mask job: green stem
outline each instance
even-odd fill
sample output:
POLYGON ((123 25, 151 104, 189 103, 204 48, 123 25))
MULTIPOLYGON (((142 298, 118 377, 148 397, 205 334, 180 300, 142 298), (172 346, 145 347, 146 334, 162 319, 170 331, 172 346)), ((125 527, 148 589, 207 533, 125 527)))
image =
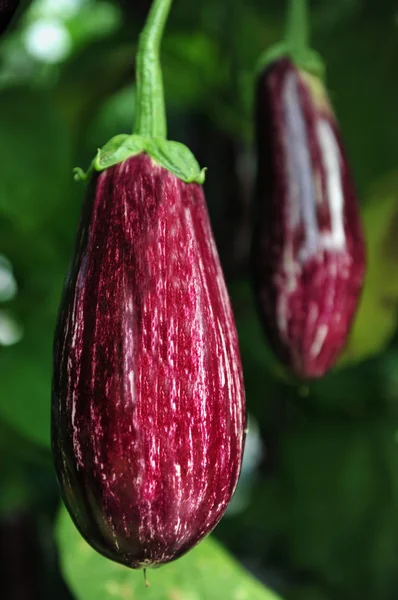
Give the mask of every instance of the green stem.
POLYGON ((306 0, 289 0, 289 5, 287 17, 287 22, 285 36, 285 42, 293 54, 302 55, 309 49, 308 7, 306 0))
POLYGON ((140 35, 136 59, 137 105, 134 129, 134 134, 146 137, 166 138, 167 130, 162 75, 159 56, 159 49, 166 21, 172 4, 172 0, 153 0, 151 8, 145 25, 140 35))

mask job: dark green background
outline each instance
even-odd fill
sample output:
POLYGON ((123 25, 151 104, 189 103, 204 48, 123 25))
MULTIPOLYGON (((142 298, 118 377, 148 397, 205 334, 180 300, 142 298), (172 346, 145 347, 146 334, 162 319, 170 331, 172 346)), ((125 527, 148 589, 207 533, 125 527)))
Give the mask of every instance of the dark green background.
MULTIPOLYGON (((205 187, 212 222, 236 314, 244 368, 251 433, 247 460, 235 501, 214 534, 262 582, 287 600, 395 600, 398 596, 398 338, 396 334, 398 294, 398 6, 393 0, 319 0, 311 4, 312 44, 323 56, 327 66, 327 85, 341 125, 359 191, 368 245, 369 269, 361 305, 347 350, 335 372, 306 388, 285 378, 265 344, 253 306, 248 277, 248 252, 254 167, 252 103, 255 64, 261 52, 282 35, 284 4, 276 0, 175 0, 164 41, 162 56, 169 121, 169 138, 187 143, 208 171, 205 187)), ((63 281, 70 257, 85 186, 72 182, 72 167, 87 167, 97 148, 115 134, 130 131, 134 117, 134 59, 137 37, 149 5, 148 0, 84 1, 74 15, 38 0, 25 4, 0 44, 0 255, 8 259, 19 291, 11 300, 0 296, 0 597, 9 600, 69 598, 71 593, 79 600, 146 597, 139 573, 128 572, 128 583, 97 583, 112 566, 84 547, 62 514, 55 544, 54 521, 60 503, 49 451, 49 418, 52 336, 63 281), (33 25, 52 19, 69 35, 70 53, 54 62, 39 60, 26 50, 26 38, 33 25), (3 345, 4 326, 19 330, 21 339, 13 345, 3 345), (66 583, 57 568, 59 550, 66 583), (82 577, 79 569, 85 559, 90 565, 82 577), (136 584, 139 595, 129 595, 136 584)), ((219 547, 206 541, 196 557, 157 571, 153 598, 174 600, 268 598, 265 591, 230 562, 219 547)))

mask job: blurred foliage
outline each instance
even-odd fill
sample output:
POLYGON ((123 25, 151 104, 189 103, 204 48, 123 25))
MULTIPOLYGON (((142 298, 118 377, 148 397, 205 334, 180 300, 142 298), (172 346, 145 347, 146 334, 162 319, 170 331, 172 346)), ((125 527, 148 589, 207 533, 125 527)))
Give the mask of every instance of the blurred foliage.
MULTIPOLYGON (((235 501, 215 534, 262 582, 288 600, 396 600, 398 593, 398 310, 398 81, 395 75, 398 53, 396 0, 318 0, 311 2, 313 46, 322 53, 327 65, 327 82, 352 162, 361 199, 368 249, 368 272, 361 303, 348 346, 337 369, 322 380, 303 387, 285 374, 267 347, 254 308, 249 281, 248 254, 254 170, 252 101, 256 62, 261 52, 282 35, 284 3, 255 0, 175 0, 164 42, 162 56, 169 121, 169 137, 188 144, 208 170, 205 188, 213 225, 234 306, 239 331, 251 425, 246 462, 235 501)), ((134 115, 134 58, 137 40, 150 0, 35 0, 23 3, 10 29, 0 42, 0 437, 1 519, 14 524, 22 514, 35 523, 36 547, 47 583, 23 599, 69 597, 54 563, 54 543, 47 531, 59 503, 49 450, 49 419, 52 337, 63 281, 68 268, 84 187, 73 182, 72 167, 87 167, 97 148, 115 134, 131 131, 134 115)), ((149 598, 190 599, 273 597, 238 566, 215 541, 209 539, 183 559, 150 574, 149 598)), ((144 585, 141 577, 99 557, 86 546, 63 514, 57 531, 61 565, 75 598, 107 597, 121 600, 144 585)), ((0 577, 0 597, 8 597, 0 577)))

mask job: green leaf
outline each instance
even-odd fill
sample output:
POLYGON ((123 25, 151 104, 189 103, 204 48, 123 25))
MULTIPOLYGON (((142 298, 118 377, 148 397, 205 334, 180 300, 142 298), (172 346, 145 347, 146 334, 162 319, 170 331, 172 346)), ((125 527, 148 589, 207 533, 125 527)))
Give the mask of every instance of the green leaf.
POLYGON ((398 318, 398 255, 396 242, 398 233, 398 172, 393 172, 383 179, 378 181, 371 192, 370 197, 363 210, 363 217, 367 249, 367 271, 363 293, 348 345, 340 364, 355 362, 376 354, 382 350, 391 339, 396 329, 398 318))
POLYGON ((56 534, 62 569, 65 578, 77 600, 134 600, 143 597, 147 600, 218 600, 224 598, 231 600, 280 600, 274 593, 266 589, 248 573, 216 542, 211 538, 204 541, 184 557, 158 569, 148 570, 147 576, 151 586, 146 590, 142 572, 130 570, 99 555, 85 542, 76 529, 64 507, 59 514, 56 534))

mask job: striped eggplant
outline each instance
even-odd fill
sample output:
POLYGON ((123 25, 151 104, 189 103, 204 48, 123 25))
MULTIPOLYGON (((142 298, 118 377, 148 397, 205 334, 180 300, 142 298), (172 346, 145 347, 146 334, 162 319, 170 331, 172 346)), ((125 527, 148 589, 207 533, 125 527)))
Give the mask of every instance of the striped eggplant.
POLYGON ((132 568, 160 565, 183 555, 215 527, 232 497, 241 468, 245 425, 244 392, 236 328, 209 220, 202 188, 198 183, 186 183, 142 152, 93 176, 81 218, 74 260, 67 280, 55 338, 52 417, 52 444, 57 474, 65 504, 82 535, 99 553, 132 568))
POLYGON ((252 249, 253 278, 256 299, 264 329, 273 348, 283 363, 301 378, 314 378, 322 376, 334 365, 346 342, 359 299, 365 271, 365 249, 355 188, 336 120, 321 80, 296 67, 289 58, 280 58, 264 69, 258 81, 256 104, 256 123, 258 154, 258 170, 256 200, 256 221, 252 249))

